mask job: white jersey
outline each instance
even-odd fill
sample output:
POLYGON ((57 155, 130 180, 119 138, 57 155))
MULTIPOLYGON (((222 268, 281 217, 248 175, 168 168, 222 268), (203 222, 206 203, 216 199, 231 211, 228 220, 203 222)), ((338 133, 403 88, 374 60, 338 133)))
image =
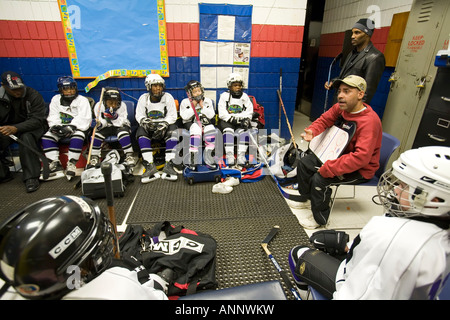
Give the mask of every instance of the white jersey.
MULTIPOLYGON (((138 279, 136 271, 120 267, 113 267, 106 270, 100 275, 78 289, 74 289, 64 296, 62 300, 169 300, 164 292, 156 289, 151 285, 151 280, 141 285, 138 279)), ((24 298, 17 293, 14 289, 9 288, 7 292, 2 296, 2 300, 23 300, 24 298)), ((0 285, 4 284, 0 279, 0 285)))
POLYGON ((131 127, 130 123, 128 119, 128 113, 126 104, 122 101, 120 107, 115 110, 118 116, 117 119, 112 119, 108 122, 102 115, 105 110, 105 106, 103 102, 101 105, 99 110, 99 106, 100 102, 97 102, 94 108, 94 112, 96 120, 98 117, 102 129, 111 126, 118 127, 122 127, 125 125, 131 127), (100 118, 98 115, 100 112, 100 118))
MULTIPOLYGON (((180 107, 180 116, 184 123, 191 122, 196 122, 195 114, 190 101, 188 97, 182 100, 180 107)), ((205 115, 209 119, 215 118, 215 113, 213 101, 209 98, 205 97, 203 101, 203 109, 198 105, 196 109, 199 118, 201 114, 205 115)), ((192 102, 195 103, 197 102, 192 102)))
POLYGON ((172 95, 166 92, 165 92, 160 101, 156 103, 150 102, 150 94, 146 93, 140 96, 137 104, 135 117, 137 122, 140 124, 142 119, 147 118, 151 118, 156 122, 160 122, 164 121, 170 124, 174 124, 177 119, 177 112, 174 99, 172 95))
POLYGON ((450 273, 450 230, 444 230, 431 223, 420 222, 411 219, 379 216, 381 217, 373 217, 360 233, 360 241, 356 238, 352 247, 353 251, 348 262, 344 260, 339 267, 336 277, 336 289, 333 298, 350 300, 363 299, 381 299, 385 300, 406 299, 434 299, 439 293, 443 286, 442 282, 450 273))
POLYGON ((218 111, 219 119, 228 122, 231 116, 241 119, 245 118, 252 119, 253 113, 253 104, 246 93, 243 93, 240 98, 233 98, 229 92, 223 92, 220 96, 218 107, 218 111))
POLYGON ((71 102, 70 106, 65 106, 61 105, 61 95, 57 93, 51 100, 49 107, 49 114, 47 118, 47 121, 50 127, 57 125, 71 125, 75 126, 78 130, 82 131, 86 131, 90 127, 92 120, 92 114, 91 107, 89 101, 86 97, 79 95, 71 102))

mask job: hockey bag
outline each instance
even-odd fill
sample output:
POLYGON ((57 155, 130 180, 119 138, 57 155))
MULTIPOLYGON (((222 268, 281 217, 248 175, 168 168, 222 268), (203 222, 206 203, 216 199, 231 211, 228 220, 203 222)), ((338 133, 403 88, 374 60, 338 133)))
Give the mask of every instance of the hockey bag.
POLYGON ((247 168, 239 169, 234 167, 230 167, 226 166, 225 161, 219 161, 219 165, 221 169, 222 178, 225 179, 229 177, 239 178, 240 182, 246 183, 255 182, 262 180, 265 177, 264 166, 263 164, 259 162, 247 168))
POLYGON ((203 290, 215 289, 217 285, 215 274, 217 242, 209 235, 184 228, 183 226, 174 226, 168 221, 156 223, 152 229, 144 230, 142 226, 129 225, 121 237, 119 241, 120 250, 122 255, 135 257, 147 269, 149 273, 164 274, 166 279, 169 283, 168 296, 180 296, 194 293, 203 290))
POLYGON ((222 175, 220 168, 217 165, 215 169, 211 169, 207 166, 202 164, 203 165, 197 165, 195 170, 193 170, 187 166, 183 169, 183 176, 186 181, 189 185, 193 185, 194 183, 203 182, 216 182, 216 183, 221 181, 222 175))
MULTIPOLYGON (((84 170, 81 175, 81 181, 82 193, 83 195, 92 199, 104 198, 106 197, 105 182, 100 166, 97 166, 92 168, 84 170)), ((111 150, 105 157, 104 161, 112 163, 112 172, 111 174, 113 190, 113 195, 116 197, 121 197, 125 195, 126 185, 129 179, 129 175, 128 171, 124 165, 119 163, 120 156, 116 150, 111 150)))

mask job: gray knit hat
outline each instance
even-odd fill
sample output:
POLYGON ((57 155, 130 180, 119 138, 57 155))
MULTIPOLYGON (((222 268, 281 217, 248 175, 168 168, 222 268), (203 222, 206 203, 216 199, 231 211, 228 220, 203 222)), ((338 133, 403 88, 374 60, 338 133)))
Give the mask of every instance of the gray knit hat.
POLYGON ((354 28, 356 28, 362 31, 370 36, 372 36, 373 32, 375 28, 375 23, 374 21, 369 19, 364 18, 359 20, 358 20, 353 27, 354 28))

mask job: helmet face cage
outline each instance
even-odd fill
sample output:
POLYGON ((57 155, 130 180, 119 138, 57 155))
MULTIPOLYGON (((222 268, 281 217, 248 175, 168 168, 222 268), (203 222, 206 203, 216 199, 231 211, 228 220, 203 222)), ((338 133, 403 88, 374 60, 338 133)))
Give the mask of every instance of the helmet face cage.
POLYGON ((200 82, 198 81, 192 80, 194 81, 190 81, 185 88, 189 96, 190 97, 194 100, 198 102, 204 99, 204 88, 200 82), (195 88, 200 88, 201 92, 199 95, 194 96, 193 92, 195 88))
POLYGON ((120 107, 122 100, 121 94, 117 88, 105 88, 105 91, 103 97, 103 103, 105 107, 109 107, 107 105, 107 100, 110 100, 117 101, 117 105, 116 105, 115 109, 117 109, 120 107))
POLYGON ((69 99, 73 99, 77 97, 78 95, 78 90, 76 81, 71 77, 69 76, 62 76, 64 77, 59 77, 57 80, 57 85, 59 92, 64 98, 69 99), (68 94, 64 94, 64 89, 75 89, 75 93, 67 95, 68 94))
POLYGON ((227 80, 227 86, 233 98, 239 98, 241 97, 243 93, 244 83, 243 79, 241 75, 236 73, 231 73, 233 74, 230 74, 227 80), (237 90, 233 90, 231 86, 235 83, 239 83, 241 86, 241 88, 237 90))
POLYGON ((165 86, 165 82, 163 78, 159 75, 157 74, 150 74, 146 77, 145 81, 145 85, 151 97, 159 99, 164 95, 165 86), (158 84, 162 85, 162 91, 158 93, 154 93, 152 90, 152 86, 158 84))
POLYGON ((449 181, 450 165, 449 148, 435 147, 425 147, 406 151, 393 163, 392 168, 384 173, 380 178, 377 188, 378 195, 381 202, 387 211, 393 215, 399 217, 426 216, 445 217, 450 218, 450 185, 449 181))

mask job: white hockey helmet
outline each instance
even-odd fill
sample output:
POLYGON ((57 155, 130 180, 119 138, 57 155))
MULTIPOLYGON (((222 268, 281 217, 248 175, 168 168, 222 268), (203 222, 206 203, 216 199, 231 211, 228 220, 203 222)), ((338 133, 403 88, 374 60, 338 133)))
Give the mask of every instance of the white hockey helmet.
POLYGON ((151 88, 153 84, 161 84, 163 87, 163 91, 165 88, 165 82, 163 78, 158 74, 150 74, 146 76, 145 81, 145 85, 148 91, 151 93, 151 88))
POLYGON ((236 73, 232 73, 228 76, 227 81, 227 85, 228 89, 234 82, 240 82, 243 87, 244 87, 244 83, 243 78, 240 74, 236 73))
POLYGON ((403 217, 409 217, 419 215, 445 217, 450 217, 450 147, 429 146, 406 151, 394 162, 391 169, 383 174, 378 184, 377 188, 378 194, 383 205, 392 215, 403 217))

